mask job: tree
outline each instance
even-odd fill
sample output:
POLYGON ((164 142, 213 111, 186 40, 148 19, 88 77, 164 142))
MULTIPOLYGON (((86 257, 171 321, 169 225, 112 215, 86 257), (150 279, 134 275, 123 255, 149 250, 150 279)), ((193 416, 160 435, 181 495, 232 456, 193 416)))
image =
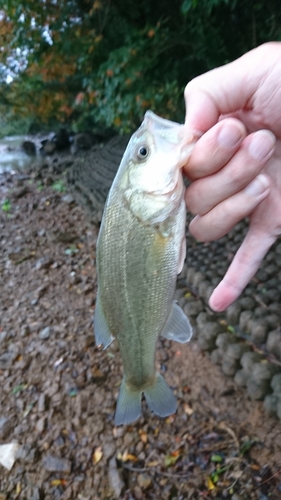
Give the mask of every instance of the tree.
POLYGON ((38 122, 60 121, 70 123, 77 129, 98 124, 115 127, 121 131, 129 131, 139 123, 146 109, 150 108, 160 115, 177 120, 182 120, 184 114, 183 91, 185 84, 196 75, 233 59, 255 46, 271 39, 281 39, 281 12, 278 0, 251 0, 157 0, 61 0, 10 0, 5 2, 0 17, 0 35, 4 42, 0 55, 0 77, 6 78, 7 67, 14 80, 8 85, 3 85, 0 94, 0 112, 5 113, 7 109, 16 117, 31 117, 38 122))

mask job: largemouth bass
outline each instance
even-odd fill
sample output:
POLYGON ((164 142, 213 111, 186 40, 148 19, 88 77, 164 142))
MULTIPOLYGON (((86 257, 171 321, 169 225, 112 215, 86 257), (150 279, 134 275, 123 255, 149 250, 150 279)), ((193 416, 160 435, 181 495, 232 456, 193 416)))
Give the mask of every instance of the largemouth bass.
POLYGON ((115 419, 115 425, 127 424, 136 420, 141 415, 141 401, 143 393, 151 411, 162 417, 175 413, 177 405, 174 395, 162 376, 155 369, 156 343, 159 335, 183 343, 189 341, 192 335, 192 329, 188 319, 181 309, 173 299, 177 275, 182 269, 185 257, 185 226, 186 212, 184 198, 184 187, 181 169, 183 138, 183 126, 159 117, 148 110, 140 127, 131 137, 108 196, 101 224, 97 245, 98 290, 94 320, 96 343, 105 348, 117 337, 123 364, 124 375, 117 404, 115 419))

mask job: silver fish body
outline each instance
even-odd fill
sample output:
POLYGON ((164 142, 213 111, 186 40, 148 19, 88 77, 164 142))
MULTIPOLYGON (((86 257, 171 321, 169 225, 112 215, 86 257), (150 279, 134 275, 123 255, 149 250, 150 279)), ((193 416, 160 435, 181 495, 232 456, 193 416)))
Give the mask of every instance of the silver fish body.
POLYGON ((155 357, 156 345, 159 335, 182 342, 188 341, 193 333, 187 318, 173 299, 177 275, 181 270, 185 255, 185 218, 184 187, 179 164, 182 140, 182 126, 158 117, 151 112, 147 112, 140 128, 131 138, 110 191, 104 212, 97 245, 98 294, 97 298, 94 323, 97 344, 107 347, 116 336, 123 362, 124 376, 119 395, 115 419, 116 425, 129 423, 137 419, 141 412, 141 398, 143 392, 149 407, 156 415, 166 416, 176 411, 176 401, 172 392, 161 375, 155 372, 155 357))

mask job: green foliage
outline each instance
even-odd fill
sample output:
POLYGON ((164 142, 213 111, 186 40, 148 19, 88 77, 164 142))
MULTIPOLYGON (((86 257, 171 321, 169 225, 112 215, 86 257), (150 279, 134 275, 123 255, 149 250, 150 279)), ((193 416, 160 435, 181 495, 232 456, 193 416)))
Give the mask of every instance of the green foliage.
POLYGON ((1 208, 3 212, 8 213, 11 209, 11 205, 10 200, 6 199, 1 205, 1 208))
POLYGON ((70 123, 75 130, 84 129, 85 124, 113 126, 120 131, 127 132, 136 127, 149 107, 164 117, 182 121, 184 114, 183 91, 187 82, 199 74, 234 59, 254 47, 266 41, 281 39, 281 13, 279 0, 185 0, 141 0, 137 2, 129 0, 64 0, 57 2, 50 0, 9 0, 1 7, 7 16, 0 18, 0 34, 3 44, 0 54, 0 77, 4 78, 5 67, 11 70, 15 78, 10 85, 2 84, 0 91, 0 115, 5 116, 5 124, 13 120, 47 124, 56 121, 70 123))

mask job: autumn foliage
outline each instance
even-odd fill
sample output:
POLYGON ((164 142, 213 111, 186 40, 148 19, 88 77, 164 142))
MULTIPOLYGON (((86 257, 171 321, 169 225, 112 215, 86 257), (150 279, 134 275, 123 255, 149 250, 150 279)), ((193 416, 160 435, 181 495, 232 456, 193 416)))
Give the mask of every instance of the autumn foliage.
POLYGON ((66 122, 76 129, 98 125, 113 126, 122 131, 129 131, 137 125, 148 107, 164 117, 182 121, 184 115, 183 90, 186 83, 198 74, 231 60, 255 46, 270 39, 281 39, 281 14, 279 1, 215 0, 142 0, 58 0, 4 0, 0 16, 0 76, 2 83, 0 93, 0 113, 13 119, 27 117, 37 123, 66 122), (8 73, 14 77, 10 84, 4 83, 8 73))

